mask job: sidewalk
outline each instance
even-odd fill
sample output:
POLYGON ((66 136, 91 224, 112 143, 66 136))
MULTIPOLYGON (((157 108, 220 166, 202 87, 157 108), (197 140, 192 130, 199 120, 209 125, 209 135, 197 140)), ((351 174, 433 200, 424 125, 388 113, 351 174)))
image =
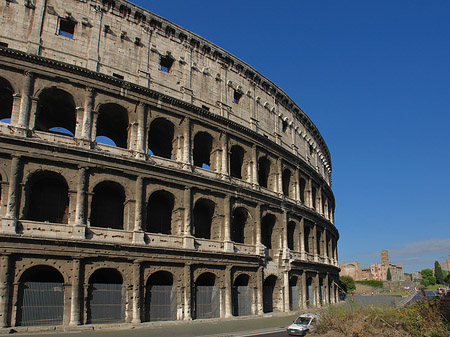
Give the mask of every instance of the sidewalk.
POLYGON ((215 336, 219 337, 246 336, 258 333, 284 331, 287 326, 294 320, 297 314, 292 313, 273 313, 261 316, 236 317, 224 319, 208 319, 188 321, 154 322, 150 323, 132 324, 124 323, 120 324, 96 325, 88 325, 73 327, 22 327, 6 328, 0 329, 0 335, 26 336, 35 337, 48 337, 52 336, 59 337, 142 337, 188 337, 215 336))

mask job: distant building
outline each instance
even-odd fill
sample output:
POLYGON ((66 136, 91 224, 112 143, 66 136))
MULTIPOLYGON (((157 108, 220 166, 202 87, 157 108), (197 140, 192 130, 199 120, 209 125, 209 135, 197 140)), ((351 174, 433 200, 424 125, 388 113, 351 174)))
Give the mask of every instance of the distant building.
POLYGON ((362 278, 362 271, 360 263, 352 261, 353 262, 341 263, 340 262, 341 273, 340 271, 340 276, 349 276, 353 278, 355 280, 361 280, 362 278))
POLYGON ((440 262, 440 264, 441 268, 446 270, 449 271, 450 271, 450 256, 448 257, 447 258, 445 262, 440 262))

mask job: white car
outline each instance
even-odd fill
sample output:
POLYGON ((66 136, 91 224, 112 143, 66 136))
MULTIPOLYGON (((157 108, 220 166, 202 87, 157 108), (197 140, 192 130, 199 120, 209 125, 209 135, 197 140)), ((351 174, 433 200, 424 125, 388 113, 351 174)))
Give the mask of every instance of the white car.
POLYGON ((290 335, 301 336, 305 336, 307 332, 314 330, 316 325, 318 321, 318 316, 314 314, 310 313, 304 313, 297 317, 297 318, 287 329, 288 334, 290 335))

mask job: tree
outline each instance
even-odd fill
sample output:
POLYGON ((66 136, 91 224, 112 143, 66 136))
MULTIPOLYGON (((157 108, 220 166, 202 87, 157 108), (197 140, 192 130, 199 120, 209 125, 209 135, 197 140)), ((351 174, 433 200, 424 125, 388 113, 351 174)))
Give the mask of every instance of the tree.
POLYGON ((444 282, 444 276, 442 270, 442 269, 439 262, 437 261, 435 261, 435 271, 434 275, 438 284, 443 284, 444 282))
POLYGON ((350 292, 356 289, 356 286, 354 281, 352 277, 350 276, 341 276, 340 278, 340 282, 343 289, 346 293, 350 292))
POLYGON ((422 271, 421 269, 421 274, 422 278, 427 278, 431 276, 433 276, 433 272, 432 269, 423 269, 422 271))
POLYGON ((391 268, 388 268, 387 273, 387 280, 390 281, 392 280, 392 275, 390 269, 391 268))

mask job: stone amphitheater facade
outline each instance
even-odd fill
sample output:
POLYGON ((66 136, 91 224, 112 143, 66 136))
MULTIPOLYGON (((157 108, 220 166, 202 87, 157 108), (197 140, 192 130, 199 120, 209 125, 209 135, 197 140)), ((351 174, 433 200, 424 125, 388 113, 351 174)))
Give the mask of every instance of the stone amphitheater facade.
POLYGON ((335 202, 331 187, 331 162, 329 150, 314 123, 280 88, 243 61, 201 37, 157 15, 126 1, 70 0, 3 0, 0 4, 0 134, 1 221, 0 240, 0 322, 2 326, 71 325, 122 322, 137 323, 159 320, 181 320, 261 314, 274 311, 289 311, 336 302, 338 272, 337 249, 338 233, 333 220, 335 202))

